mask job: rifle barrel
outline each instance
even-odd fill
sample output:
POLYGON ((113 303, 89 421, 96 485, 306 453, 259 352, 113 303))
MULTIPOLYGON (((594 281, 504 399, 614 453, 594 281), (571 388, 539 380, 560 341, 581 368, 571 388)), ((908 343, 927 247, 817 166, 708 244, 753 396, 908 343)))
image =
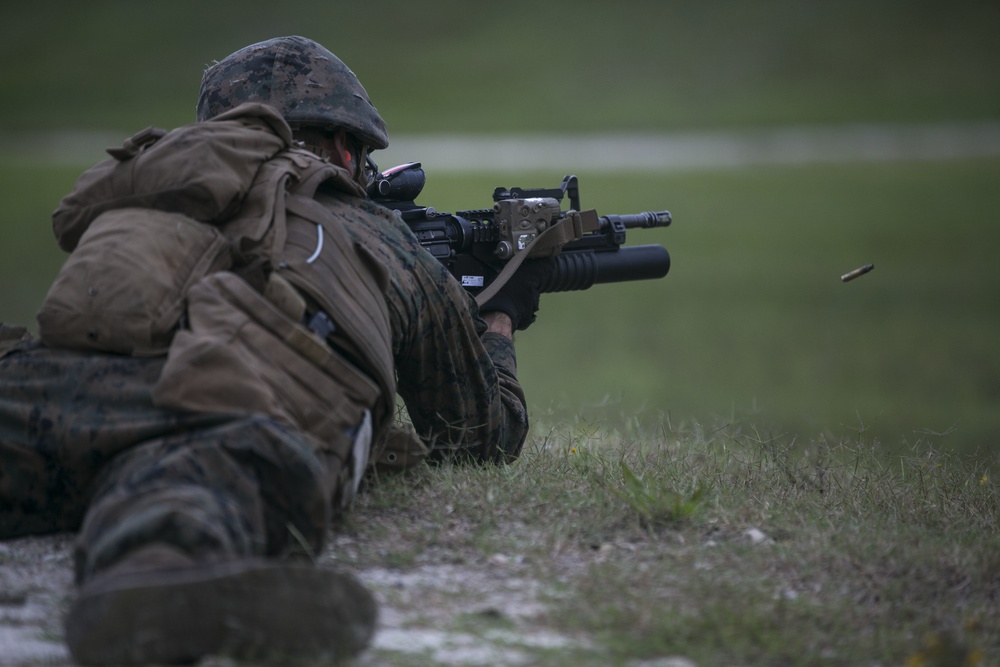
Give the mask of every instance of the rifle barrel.
POLYGON ((602 228, 606 224, 617 224, 627 229, 632 228, 642 228, 663 227, 671 225, 672 218, 669 211, 660 211, 654 212, 651 211, 634 214, 601 216, 602 228))

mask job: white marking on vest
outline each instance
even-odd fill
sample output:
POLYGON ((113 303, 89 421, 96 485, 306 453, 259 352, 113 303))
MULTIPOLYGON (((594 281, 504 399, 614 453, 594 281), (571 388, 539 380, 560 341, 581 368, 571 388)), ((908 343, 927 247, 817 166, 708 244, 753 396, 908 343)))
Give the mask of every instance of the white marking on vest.
POLYGON ((319 256, 321 252, 323 245, 324 239, 323 232, 323 228, 321 225, 317 225, 318 234, 317 245, 315 250, 313 254, 306 260, 307 264, 313 263, 319 256))

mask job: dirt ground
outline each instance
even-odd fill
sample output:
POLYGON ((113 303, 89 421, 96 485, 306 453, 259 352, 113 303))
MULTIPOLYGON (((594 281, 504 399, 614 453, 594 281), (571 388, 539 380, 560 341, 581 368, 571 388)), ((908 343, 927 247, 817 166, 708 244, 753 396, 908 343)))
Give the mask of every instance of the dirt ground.
POLYGON ((72 535, 62 534, 53 536, 24 538, 0 543, 0 665, 55 665, 72 664, 62 640, 61 616, 72 595, 72 535))
MULTIPOLYGON (((478 561, 443 562, 436 558, 401 569, 377 567, 354 573, 374 591, 381 604, 379 630, 372 647, 355 662, 356 667, 372 667, 388 665, 530 665, 563 652, 589 652, 586 638, 565 636, 531 623, 545 607, 540 594, 546 584, 532 577, 529 566, 515 556, 496 554, 478 561), (455 629, 469 626, 469 632, 455 629)), ((74 665, 63 642, 61 618, 73 597, 71 533, 0 542, 0 665, 23 667, 44 665, 62 667, 74 665)), ((671 658, 635 664, 631 667, 694 667, 685 658, 671 658)), ((350 536, 335 536, 330 549, 349 555, 355 544, 350 536)), ((222 658, 208 658, 199 667, 231 667, 232 662, 222 658)), ((594 664, 602 664, 596 654, 594 664)))

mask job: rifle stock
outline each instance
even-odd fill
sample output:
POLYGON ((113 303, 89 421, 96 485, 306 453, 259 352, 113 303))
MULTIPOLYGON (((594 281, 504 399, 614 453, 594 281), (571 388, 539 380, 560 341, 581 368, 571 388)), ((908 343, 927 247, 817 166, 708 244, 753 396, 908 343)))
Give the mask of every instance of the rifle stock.
MULTIPOLYGON (((529 248, 532 240, 555 223, 580 211, 578 182, 575 176, 566 176, 558 189, 495 188, 492 208, 444 213, 414 203, 425 183, 425 174, 418 161, 397 166, 377 174, 368 191, 372 200, 398 212, 424 248, 441 261, 469 292, 477 294, 494 280, 510 259, 529 248), (570 206, 567 211, 561 210, 561 200, 568 195, 570 206)), ((639 214, 598 216, 592 211, 581 217, 590 223, 590 228, 579 233, 578 237, 563 244, 555 253, 555 271, 543 287, 543 293, 587 289, 595 284, 663 278, 670 270, 670 255, 662 245, 624 246, 627 229, 668 226, 672 219, 668 211, 644 212, 639 214)))

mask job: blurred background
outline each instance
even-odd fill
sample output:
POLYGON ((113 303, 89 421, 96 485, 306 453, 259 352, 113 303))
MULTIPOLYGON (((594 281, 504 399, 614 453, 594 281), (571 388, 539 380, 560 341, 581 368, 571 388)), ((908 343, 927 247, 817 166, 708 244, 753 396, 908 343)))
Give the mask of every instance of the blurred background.
POLYGON ((82 170, 107 156, 102 151, 149 124, 169 128, 192 122, 201 71, 245 44, 285 34, 302 34, 323 43, 353 67, 390 127, 391 148, 374 156, 382 167, 410 160, 422 161, 429 178, 420 202, 443 211, 488 207, 494 186, 555 187, 568 172, 580 178, 582 204, 605 214, 670 209, 675 223, 668 229, 631 231, 628 244, 660 243, 670 250, 674 266, 664 280, 597 286, 585 292, 544 295, 538 324, 517 336, 520 371, 537 424, 713 428, 730 423, 764 437, 853 439, 891 451, 905 451, 921 440, 967 454, 992 455, 1000 441, 1000 231, 1000 4, 984 1, 701 2, 640 1, 432 2, 92 1, 51 1, 8 8, 0 28, 0 201, 0 321, 34 325, 34 313, 64 258, 51 235, 48 217, 82 170), (839 275, 870 262, 876 270, 846 285, 839 275))

